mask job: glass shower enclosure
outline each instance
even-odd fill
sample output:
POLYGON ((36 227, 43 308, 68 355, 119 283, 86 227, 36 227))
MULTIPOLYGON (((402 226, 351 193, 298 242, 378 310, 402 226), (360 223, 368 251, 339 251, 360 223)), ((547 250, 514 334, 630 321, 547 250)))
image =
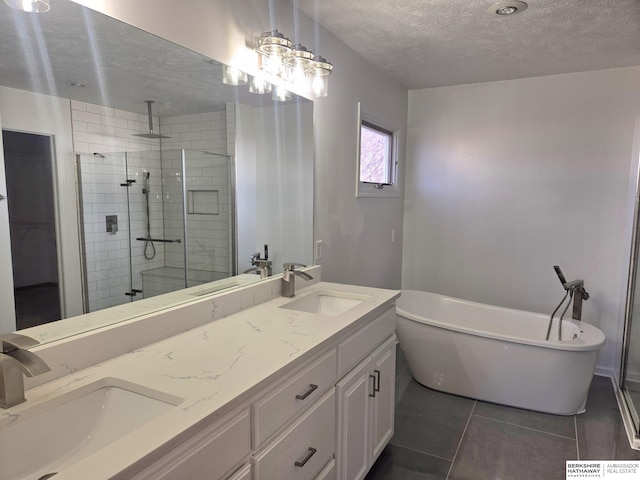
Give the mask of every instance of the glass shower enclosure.
POLYGON ((180 150, 153 150, 132 152, 81 154, 77 156, 80 222, 82 239, 85 312, 90 312, 236 275, 235 248, 235 190, 231 157, 211 152, 180 150))
MULTIPOLYGON (((618 381, 618 389, 617 393, 623 420, 633 448, 640 449, 640 284, 638 276, 640 272, 640 196, 637 189, 635 200, 635 210, 626 303, 624 333, 620 375, 618 381)), ((637 186, 640 190, 640 182, 637 186)))

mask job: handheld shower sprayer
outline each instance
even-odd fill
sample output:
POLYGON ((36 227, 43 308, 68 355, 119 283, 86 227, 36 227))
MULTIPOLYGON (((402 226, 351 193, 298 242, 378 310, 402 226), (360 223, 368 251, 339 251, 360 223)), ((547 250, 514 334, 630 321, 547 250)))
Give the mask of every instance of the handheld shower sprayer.
POLYGON ((564 275, 561 269, 558 265, 556 265, 553 267, 559 279, 563 286, 567 283, 566 277, 564 275))
POLYGON ((150 192, 150 172, 148 171, 143 171, 143 186, 142 193, 148 195, 150 192))
POLYGON ((143 187, 142 192, 145 197, 146 211, 146 227, 147 233, 145 241, 144 250, 144 257, 148 260, 155 258, 156 253, 156 249, 152 239, 150 228, 150 207, 149 203, 150 189, 150 171, 143 171, 143 187))

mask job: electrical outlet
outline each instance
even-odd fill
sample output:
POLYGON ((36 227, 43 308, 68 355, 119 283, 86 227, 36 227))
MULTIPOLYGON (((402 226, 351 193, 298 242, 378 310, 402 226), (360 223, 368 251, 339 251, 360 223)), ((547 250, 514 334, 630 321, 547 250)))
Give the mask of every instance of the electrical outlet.
POLYGON ((315 243, 315 250, 314 254, 315 260, 316 262, 322 259, 323 240, 316 240, 315 243))

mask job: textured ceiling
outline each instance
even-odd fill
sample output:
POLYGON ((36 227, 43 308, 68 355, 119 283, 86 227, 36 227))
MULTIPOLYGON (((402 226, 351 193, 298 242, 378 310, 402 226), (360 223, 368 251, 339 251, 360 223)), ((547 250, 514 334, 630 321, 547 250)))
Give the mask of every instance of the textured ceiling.
POLYGON ((529 0, 527 9, 521 13, 507 17, 501 17, 487 11, 498 0, 291 0, 300 8, 373 64, 386 71, 411 89, 502 80, 636 65, 640 65, 640 0, 529 0))
MULTIPOLYGON (((499 17, 486 12, 494 1, 484 0, 291 0, 372 63, 394 76, 410 89, 509 79, 635 65, 640 65, 640 0, 530 0, 527 11, 511 17, 499 17)), ((270 97, 247 94, 246 88, 221 85, 221 66, 210 64, 207 58, 66 0, 55 0, 49 13, 38 15, 16 12, 0 0, 0 85, 84 101, 146 114, 145 100, 154 100, 154 114, 161 116, 219 110, 226 101, 238 101, 256 106, 270 103, 270 97), (69 86, 70 82, 84 83, 87 87, 79 89, 69 86)))

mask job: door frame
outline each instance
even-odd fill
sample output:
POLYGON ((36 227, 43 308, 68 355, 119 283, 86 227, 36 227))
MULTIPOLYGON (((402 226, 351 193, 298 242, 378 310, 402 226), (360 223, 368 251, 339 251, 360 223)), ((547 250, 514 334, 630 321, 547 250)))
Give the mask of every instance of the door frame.
MULTIPOLYGON (((0 87, 0 129, 47 136, 51 137, 54 187, 55 217, 57 236, 57 244, 61 314, 64 318, 83 314, 80 246, 79 238, 75 167, 71 115, 71 101, 64 99, 36 93, 4 87, 0 87)), ((0 278, 11 278, 11 290, 0 292, 0 333, 15 330, 15 315, 10 247, 8 231, 8 210, 6 202, 0 202, 0 278)), ((4 168, 4 147, 0 151, 0 193, 6 196, 6 182, 4 168)))

